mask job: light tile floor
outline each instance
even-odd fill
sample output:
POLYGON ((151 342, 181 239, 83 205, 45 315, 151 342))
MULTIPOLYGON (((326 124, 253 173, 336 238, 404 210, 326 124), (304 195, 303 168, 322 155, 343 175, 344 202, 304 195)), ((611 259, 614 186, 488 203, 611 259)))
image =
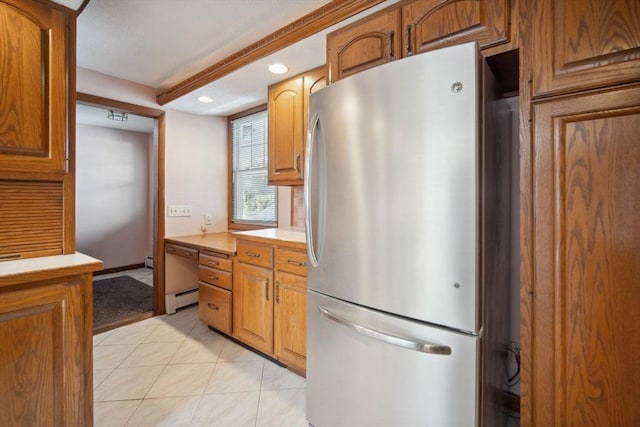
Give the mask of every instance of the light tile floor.
POLYGON ((94 418, 96 427, 119 426, 223 426, 236 427, 249 426, 306 427, 305 412, 306 383, 305 379, 216 333, 197 318, 197 305, 178 310, 176 314, 155 317, 94 336, 94 418))

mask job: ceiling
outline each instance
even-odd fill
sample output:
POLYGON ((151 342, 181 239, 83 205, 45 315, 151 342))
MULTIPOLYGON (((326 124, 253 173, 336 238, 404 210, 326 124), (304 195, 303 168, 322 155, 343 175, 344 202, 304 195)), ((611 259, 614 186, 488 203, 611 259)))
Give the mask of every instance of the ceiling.
MULTIPOLYGON (((159 92, 169 88, 329 2, 329 0, 91 0, 77 18, 77 66, 154 88, 159 92)), ((337 25, 249 65, 169 103, 163 107, 195 114, 226 116, 267 102, 267 85, 324 64, 326 60, 326 34, 339 27, 398 1, 387 0, 381 4, 337 25), (267 65, 279 61, 290 68, 285 75, 275 75, 267 72, 267 65), (206 94, 214 99, 214 103, 204 104, 194 99, 201 94, 206 94)), ((82 0, 55 0, 76 10, 82 4, 82 0)))

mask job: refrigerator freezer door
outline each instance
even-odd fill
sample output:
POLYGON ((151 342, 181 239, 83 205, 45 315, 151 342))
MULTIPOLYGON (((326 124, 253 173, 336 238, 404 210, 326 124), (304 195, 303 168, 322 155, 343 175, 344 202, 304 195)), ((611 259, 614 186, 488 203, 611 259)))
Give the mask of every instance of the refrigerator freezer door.
POLYGON ((476 425, 477 378, 476 369, 479 339, 473 336, 449 332, 366 309, 309 291, 309 325, 307 385, 307 419, 314 427, 393 426, 471 427, 476 425), (420 344, 414 347, 398 342, 393 342, 395 338, 420 344), (367 330, 374 330, 379 336, 368 334, 367 330))
POLYGON ((477 270, 478 219, 479 85, 477 45, 465 44, 419 55, 374 68, 338 82, 310 95, 310 136, 308 145, 305 190, 310 266, 308 273, 309 288, 358 304, 470 332, 479 332, 477 270))

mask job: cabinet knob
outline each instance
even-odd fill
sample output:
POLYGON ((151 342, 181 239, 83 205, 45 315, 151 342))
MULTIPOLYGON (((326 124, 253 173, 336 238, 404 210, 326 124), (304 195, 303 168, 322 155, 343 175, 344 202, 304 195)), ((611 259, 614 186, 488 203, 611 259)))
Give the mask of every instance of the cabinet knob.
POLYGON ((209 303, 207 304, 208 308, 209 308, 215 311, 219 311, 219 307, 216 305, 212 303, 209 303))
POLYGON ((209 275, 206 277, 210 280, 218 280, 218 276, 213 276, 209 275))

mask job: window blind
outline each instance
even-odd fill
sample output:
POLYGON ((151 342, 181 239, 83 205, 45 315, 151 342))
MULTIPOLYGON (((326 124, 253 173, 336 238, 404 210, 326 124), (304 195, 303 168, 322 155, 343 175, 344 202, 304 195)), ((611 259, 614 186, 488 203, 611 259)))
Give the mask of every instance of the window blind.
POLYGON ((266 225, 276 225, 277 219, 277 186, 268 185, 268 177, 267 162, 268 158, 267 139, 267 112, 263 111, 236 119, 231 122, 233 159, 232 221, 238 223, 258 223, 266 225))

